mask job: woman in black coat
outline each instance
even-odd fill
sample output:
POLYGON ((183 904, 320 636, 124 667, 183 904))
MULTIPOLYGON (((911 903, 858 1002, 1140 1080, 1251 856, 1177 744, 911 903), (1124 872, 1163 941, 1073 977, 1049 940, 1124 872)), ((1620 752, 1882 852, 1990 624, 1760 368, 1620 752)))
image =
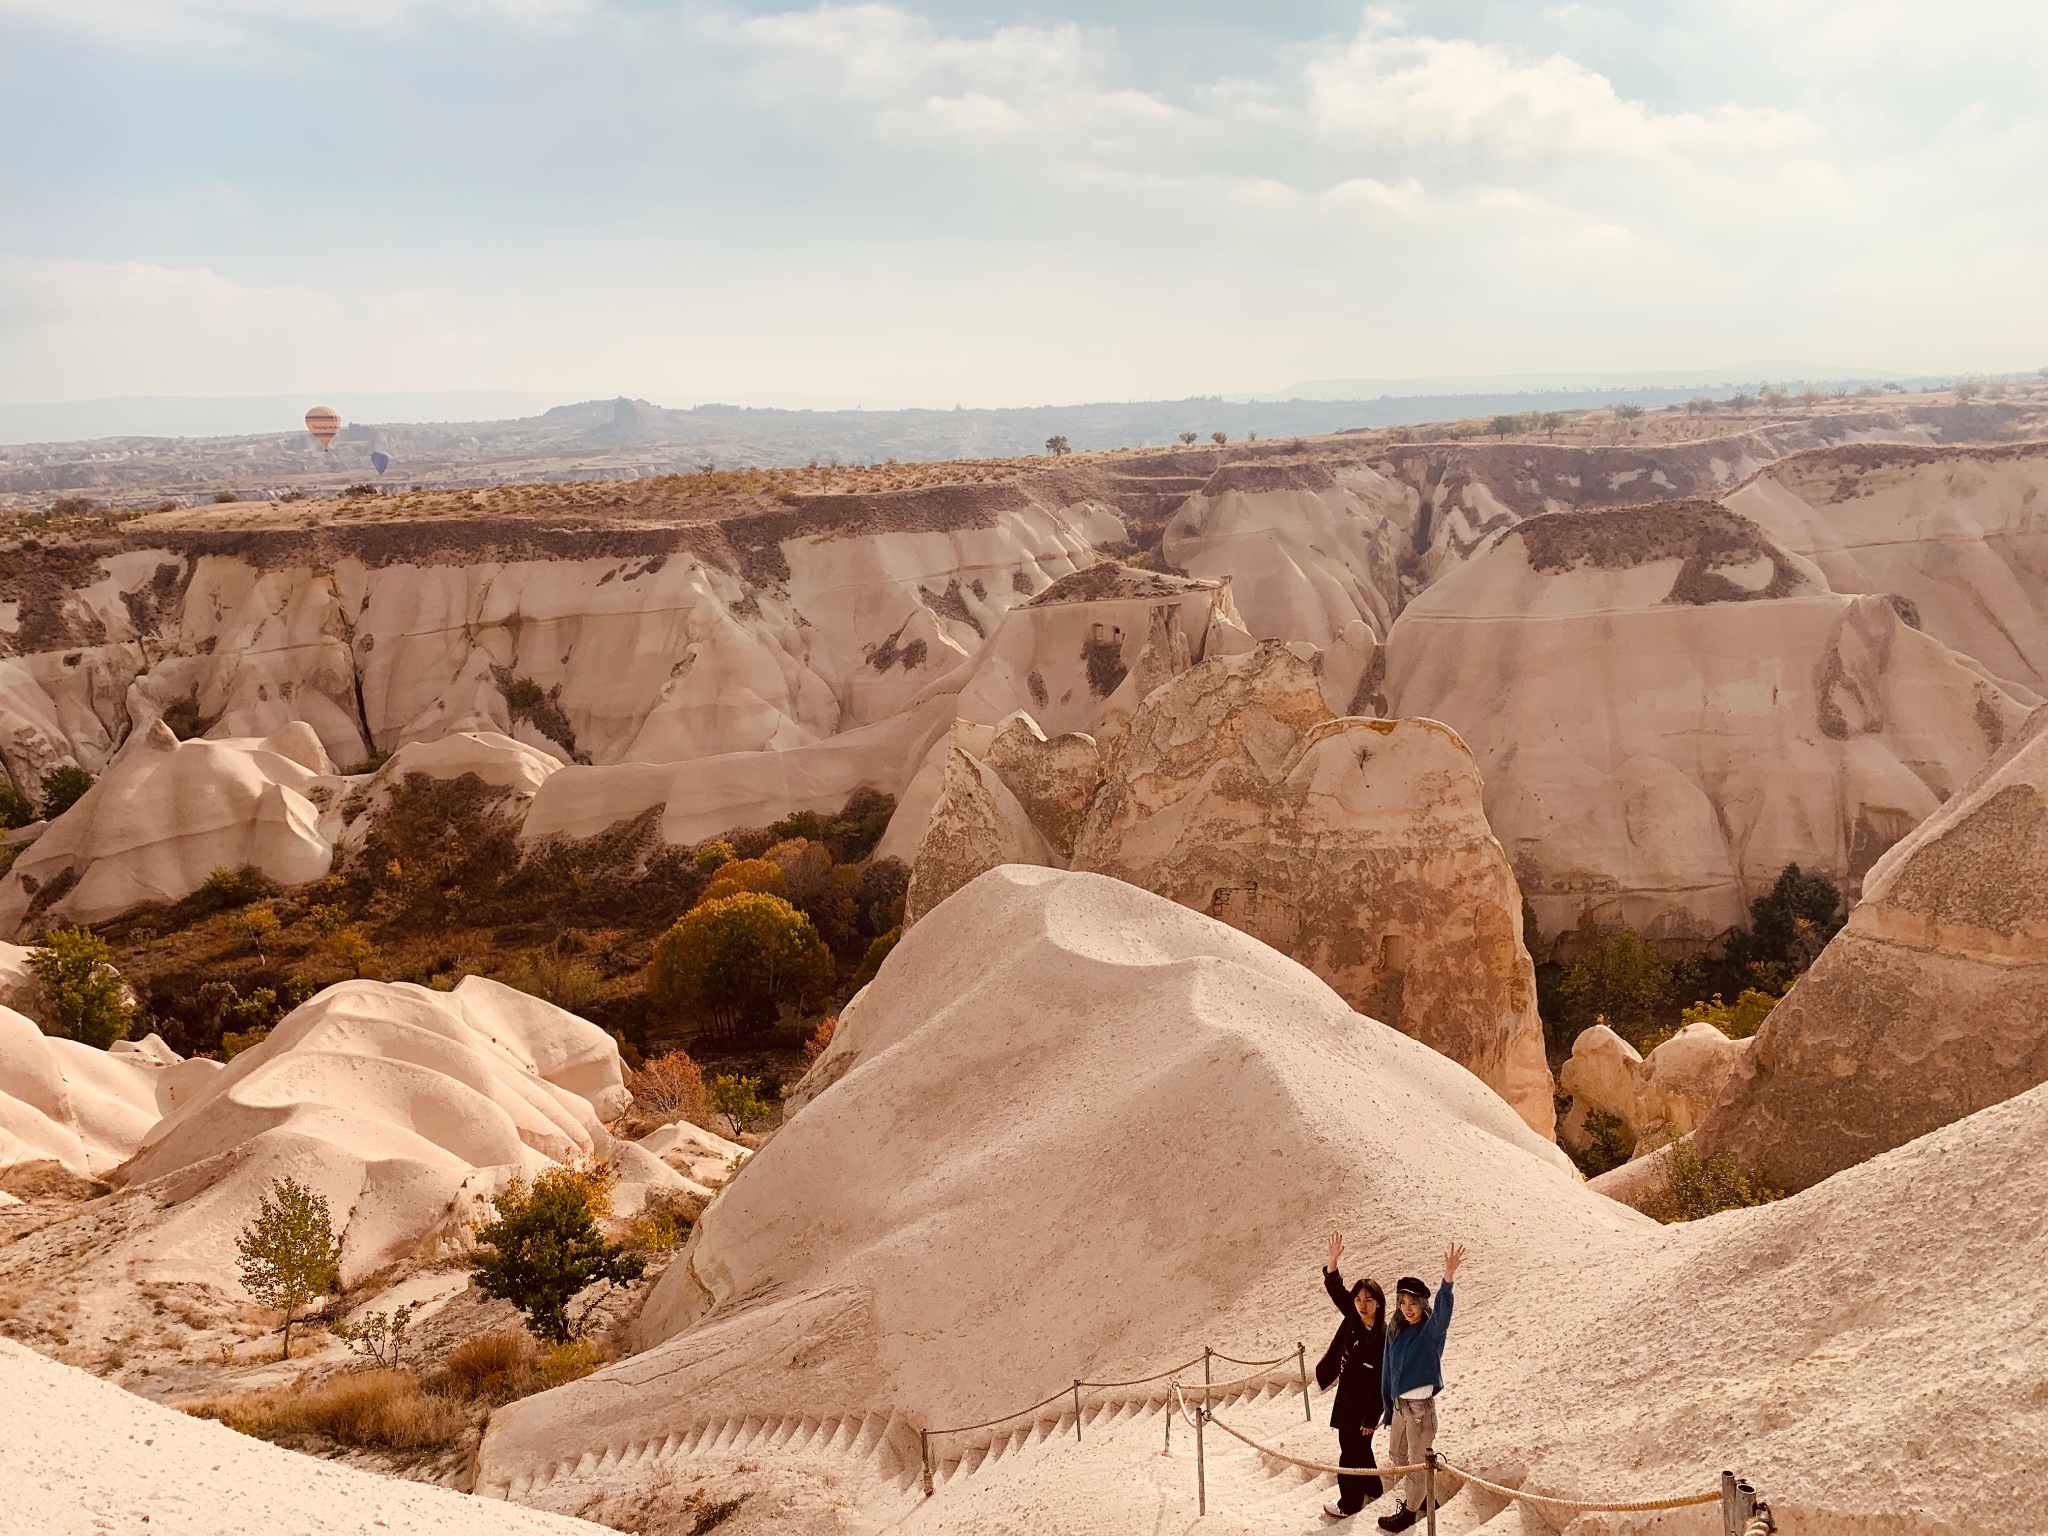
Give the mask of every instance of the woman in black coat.
MULTIPOLYGON (((1338 1267, 1343 1248, 1342 1235, 1332 1233, 1324 1275, 1325 1289, 1344 1318, 1316 1370, 1318 1386, 1326 1391, 1334 1383, 1337 1388, 1330 1421, 1340 1437, 1340 1467, 1375 1468, 1372 1438, 1383 1412, 1381 1376, 1385 1352, 1386 1327, 1384 1290, 1374 1281, 1366 1278, 1347 1289, 1338 1267)), ((1348 1518, 1382 1495, 1384 1486, 1378 1476, 1339 1476, 1339 1497, 1325 1505, 1325 1512, 1335 1518, 1348 1518)))

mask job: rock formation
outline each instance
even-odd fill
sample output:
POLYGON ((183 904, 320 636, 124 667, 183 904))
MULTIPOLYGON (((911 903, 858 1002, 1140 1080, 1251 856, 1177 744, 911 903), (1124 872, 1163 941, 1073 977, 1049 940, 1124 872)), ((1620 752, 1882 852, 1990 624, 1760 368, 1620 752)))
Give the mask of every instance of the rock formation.
POLYGON ((1864 898, 1806 975, 1771 1013, 1738 1072, 1700 1128, 1695 1142, 1705 1152, 1724 1151, 1787 1188, 1798 1189, 2048 1080, 2048 708, 2036 713, 1992 766, 1887 854, 1866 878, 1864 898))
POLYGON ((94 923, 145 903, 174 901, 197 890, 214 868, 253 866, 281 884, 305 883, 327 872, 333 858, 332 833, 321 828, 322 810, 313 797, 339 784, 315 734, 301 721, 264 740, 180 741, 160 720, 123 752, 110 770, 16 859, 0 887, 0 931, 60 920, 94 923))
POLYGON ((1610 511, 1559 513, 1519 523, 1431 588, 1405 610, 1387 644, 1386 696, 1392 713, 1444 720, 1469 742, 1485 775, 1487 814, 1546 933, 1568 929, 1586 907, 1667 940, 1703 943, 1746 917, 1746 904, 1790 862, 1854 888, 1882 853, 1977 772, 2026 718, 2026 704, 1913 623, 1910 606, 1882 597, 1832 594, 1811 562, 1776 545, 1754 523, 1712 503, 1688 502, 1610 511))
MULTIPOLYGON (((1077 1441, 1069 1383, 1135 1378, 1217 1347, 1244 1359, 1288 1357, 1261 1393, 1237 1387, 1216 1415, 1294 1454, 1328 1458, 1329 1429, 1303 1420, 1291 1353, 1332 1326, 1318 1277, 1326 1231, 1346 1232, 1345 1275, 1430 1275, 1446 1240, 1465 1240, 1440 1448, 1483 1476, 1541 1492, 1618 1499, 1710 1490, 1729 1463, 1785 1502, 2016 1530, 2048 1520, 2048 1482, 2029 1450, 2048 1429, 2048 1365, 2034 1277, 2048 1260, 2042 1168, 2013 1152, 2048 1137, 2047 1085, 1779 1203, 1668 1229, 1584 1188, 1501 1102, 1457 1066, 1353 1012, 1302 967, 1214 921, 1114 880, 1009 867, 981 877, 910 932, 851 1010, 813 1074, 829 1077, 717 1201, 646 1306, 646 1351, 494 1414, 479 1454, 479 1492, 555 1509, 653 1510, 745 1489, 819 1489, 821 1531, 928 1522, 977 1535, 1060 1522, 1110 1533, 1182 1526, 1195 1518, 1192 1450, 1180 1424, 1162 1457, 1164 1384, 1085 1394, 1077 1441), (1952 1399, 2001 1405, 1948 1456, 1898 1455, 1952 1399), (935 1499, 921 1500, 918 1428, 977 1423, 1046 1398, 1060 1399, 996 1428, 933 1438, 935 1499), (2002 1347, 1929 1361, 1962 1312, 2002 1347), (1758 1315, 1797 1317, 1798 1327, 1757 1328, 1758 1315)), ((1310 1523, 1329 1486, 1271 1476, 1271 1464, 1212 1428, 1206 1448, 1210 1524, 1243 1532, 1310 1523)), ((1475 1530, 1505 1508, 1467 1488, 1446 1509, 1453 1530, 1475 1530)))
POLYGON ((905 917, 914 922, 982 871, 1004 863, 1047 864, 1108 874, 1214 916, 1304 963, 1354 1006, 1458 1060, 1501 1094, 1541 1135, 1552 1133, 1554 1114, 1530 962, 1520 936, 1520 895, 1481 809, 1481 786, 1469 752, 1451 731, 1433 721, 1332 718, 1315 667, 1284 645, 1270 644, 1188 668, 1149 692, 1106 764, 1085 735, 1045 740, 1031 720, 1016 716, 991 737, 984 757, 957 743, 915 867, 905 917))
POLYGON ((51 1162, 75 1179, 99 1179, 130 1158, 177 1100, 190 1098, 220 1065, 209 1061, 182 1062, 154 1034, 144 1042, 119 1042, 127 1048, 106 1052, 75 1041, 47 1036, 34 1022, 11 1009, 0 1006, 0 1173, 51 1162))
POLYGON ((0 1399, 9 1404, 10 1430, 0 1438, 0 1486, 7 1488, 6 1525, 19 1532, 52 1533, 125 1528, 173 1536, 353 1536, 366 1531, 415 1536, 600 1536, 607 1529, 576 1519, 478 1501, 455 1491, 313 1459, 173 1410, 0 1338, 0 1399))
POLYGON ((1779 545, 1813 561, 1837 593, 1888 593, 1908 604, 1916 627, 1976 661, 2010 687, 2048 695, 2048 535, 2037 506, 2048 487, 2048 444, 2029 442, 1993 447, 1846 447, 1805 454, 1766 469, 1725 499, 1727 505, 1764 528, 1779 545))
POLYGON ((1572 1098, 1571 1108, 1559 1128, 1559 1142, 1572 1151, 1583 1151, 1590 1143, 1584 1124, 1588 1111, 1599 1110, 1619 1118, 1632 1145, 1649 1141, 1650 1149, 1695 1130, 1737 1070, 1752 1041, 1732 1039, 1710 1023, 1688 1024, 1644 1057, 1605 1024, 1581 1031, 1557 1080, 1560 1091, 1572 1098))
MULTIPOLYGON (((117 1186, 176 1189, 176 1201, 161 1219, 123 1238, 119 1252, 144 1278, 234 1287, 232 1240, 274 1178, 289 1173, 328 1198, 341 1244, 344 1277, 457 1242, 480 1206, 509 1179, 608 1153, 614 1144, 601 1123, 628 1102, 617 1047, 596 1025, 498 983, 473 975, 448 994, 410 985, 355 981, 327 988, 296 1010, 152 1127, 140 1151, 113 1176, 117 1186)), ((681 1183, 675 1174, 639 1167, 635 1180, 681 1183)))

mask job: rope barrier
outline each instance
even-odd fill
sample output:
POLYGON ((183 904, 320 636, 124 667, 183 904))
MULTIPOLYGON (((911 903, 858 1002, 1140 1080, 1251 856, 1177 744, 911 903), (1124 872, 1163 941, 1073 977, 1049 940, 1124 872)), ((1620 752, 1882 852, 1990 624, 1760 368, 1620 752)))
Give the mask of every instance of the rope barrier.
MULTIPOLYGON (((1599 1501, 1533 1493, 1492 1482, 1431 1452, 1427 1461, 1413 1465, 1348 1467, 1307 1460, 1270 1447, 1215 1416, 1212 1405, 1214 1397, 1270 1377, 1275 1366, 1306 1360, 1301 1345, 1296 1352, 1266 1360, 1243 1360, 1209 1351, 1154 1375, 1120 1381, 1091 1382, 1080 1380, 1026 1408, 975 1424, 920 1431, 925 1496, 933 1495, 932 1437, 987 1429, 1033 1414, 1070 1395, 1074 1397, 1077 1438, 1081 1427, 1080 1393, 1085 1389, 1110 1389, 1139 1386, 1170 1379, 1167 1433, 1170 1447, 1171 1421, 1176 1412, 1196 1433, 1199 1511, 1206 1514, 1206 1462, 1203 1432, 1205 1425, 1216 1426, 1264 1456, 1314 1473, 1373 1477, 1387 1480, 1419 1473, 1429 1475, 1431 1527, 1434 1531, 1434 1473, 1440 1470, 1466 1483, 1512 1501, 1583 1512, 1642 1513, 1727 1502, 1727 1488, 1700 1494, 1631 1501, 1599 1501), (1177 1375, 1201 1363, 1206 1377, 1211 1360, 1256 1367, 1250 1374, 1224 1382, 1203 1382, 1201 1406, 1191 1408, 1181 1381, 1177 1375)), ((1757 1515, 1742 1526, 1742 1536, 1770 1536, 1774 1529, 1766 1506, 1759 1501, 1757 1515)), ((1304 1368, 1303 1391, 1305 1410, 1310 1400, 1304 1368)), ((1724 1484, 1732 1484, 1732 1475, 1724 1474, 1724 1484)))
POLYGON ((1490 1482, 1440 1457, 1438 1463, 1442 1469, 1475 1486, 1518 1501, 1595 1512, 1648 1512, 1722 1502, 1720 1489, 1704 1494, 1625 1502, 1599 1502, 1533 1494, 1490 1482))
POLYGON ((1230 1434, 1263 1454, 1298 1467, 1320 1473, 1367 1476, 1386 1478, 1426 1471, 1426 1464, 1403 1465, 1399 1466, 1345 1467, 1308 1461, 1267 1446, 1255 1440, 1211 1414, 1207 1422, 1230 1434))

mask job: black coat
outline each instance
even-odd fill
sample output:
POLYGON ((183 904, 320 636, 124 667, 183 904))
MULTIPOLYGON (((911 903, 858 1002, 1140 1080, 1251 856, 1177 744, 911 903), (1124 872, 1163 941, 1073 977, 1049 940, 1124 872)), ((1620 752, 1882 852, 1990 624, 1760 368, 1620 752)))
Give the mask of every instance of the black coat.
POLYGON ((1385 1309, 1382 1303, 1371 1329, 1364 1325, 1340 1272, 1324 1270, 1324 1282, 1330 1298, 1344 1317, 1316 1369, 1317 1386, 1325 1391, 1335 1382, 1337 1389, 1329 1423, 1335 1428, 1370 1428, 1378 1424, 1382 1410, 1382 1374, 1385 1350, 1385 1309))

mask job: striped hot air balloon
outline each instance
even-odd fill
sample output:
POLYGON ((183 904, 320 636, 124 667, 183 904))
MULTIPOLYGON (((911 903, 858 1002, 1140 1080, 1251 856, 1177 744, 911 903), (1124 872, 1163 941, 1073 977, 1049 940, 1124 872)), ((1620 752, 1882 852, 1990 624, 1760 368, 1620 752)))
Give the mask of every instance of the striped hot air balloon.
POLYGON ((338 412, 328 406, 316 406, 306 412, 305 423, 307 429, 320 443, 324 451, 329 447, 341 428, 342 419, 338 412))

